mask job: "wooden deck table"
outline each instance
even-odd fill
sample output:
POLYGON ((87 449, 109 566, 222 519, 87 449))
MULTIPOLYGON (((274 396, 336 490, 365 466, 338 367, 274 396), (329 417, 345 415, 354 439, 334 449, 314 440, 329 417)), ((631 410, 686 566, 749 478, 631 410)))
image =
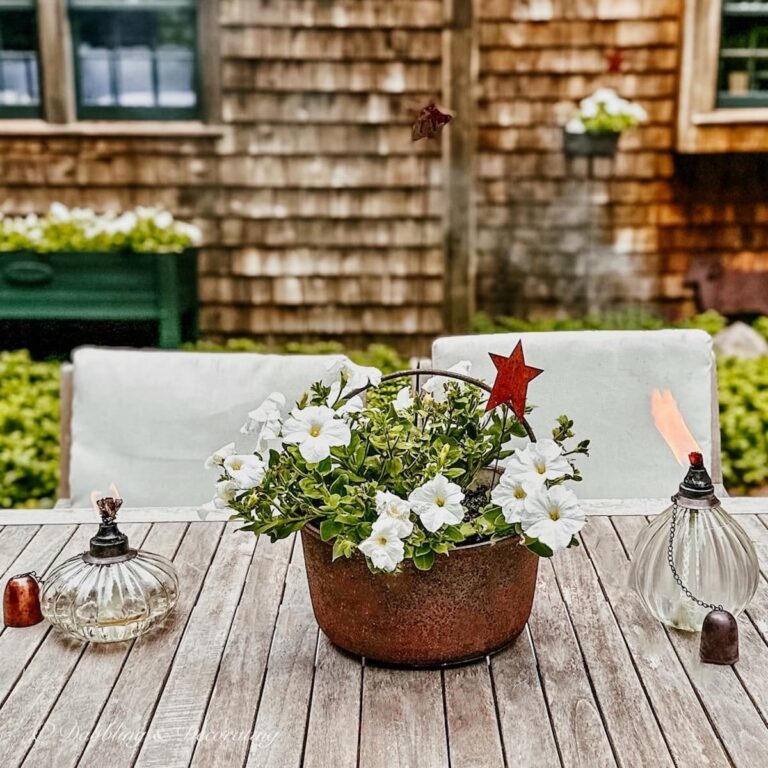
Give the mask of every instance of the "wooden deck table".
MULTIPOLYGON (((0 765, 63 768, 72 766, 241 767, 476 768, 621 765, 635 768, 768 765, 768 569, 748 610, 740 619, 741 661, 734 667, 703 666, 698 660, 698 636, 669 631, 647 616, 627 586, 628 553, 647 516, 664 508, 664 500, 585 502, 592 517, 582 536, 583 545, 541 563, 535 606, 526 631, 511 647, 485 661, 442 671, 403 671, 366 664, 336 651, 318 630, 309 601, 300 548, 292 539, 273 544, 236 531, 220 512, 203 519, 197 509, 121 510, 122 526, 134 544, 173 558, 181 576, 180 603, 164 628, 131 643, 98 646, 68 640, 44 623, 28 629, 0 629, 0 765)), ((91 510, 0 510, 0 570, 3 586, 9 576, 34 569, 39 573, 85 548, 96 526, 91 510)), ((764 569, 768 564, 768 500, 731 498, 727 503, 754 540, 764 569)))

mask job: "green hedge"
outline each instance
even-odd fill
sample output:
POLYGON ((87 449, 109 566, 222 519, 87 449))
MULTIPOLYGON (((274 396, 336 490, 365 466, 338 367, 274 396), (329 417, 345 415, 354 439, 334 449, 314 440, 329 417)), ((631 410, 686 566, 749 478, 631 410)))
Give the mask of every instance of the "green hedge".
MULTIPOLYGON (((35 362, 23 351, 0 352, 0 507, 50 505, 55 497, 58 475, 59 363, 35 362)), ((768 484, 768 358, 745 360, 726 358, 718 362, 724 481, 732 492, 742 492, 768 484)), ((486 317, 477 318, 476 330, 485 332, 569 329, 624 328, 657 328, 665 326, 662 321, 650 315, 618 315, 577 321, 549 321, 534 323, 505 318, 493 322, 486 317)), ((358 364, 375 366, 386 372, 402 369, 407 363, 394 349, 376 344, 363 351, 346 352, 358 364)), ((234 339, 223 345, 201 342, 185 347, 202 351, 266 351, 266 347, 246 339, 234 339)), ((325 354, 345 351, 341 345, 333 342, 322 342, 315 344, 289 344, 275 350, 279 352, 325 354)), ((686 327, 699 327, 714 333, 726 323, 715 313, 706 313, 686 323, 686 327)), ((755 322, 756 329, 768 337, 768 317, 755 322)))

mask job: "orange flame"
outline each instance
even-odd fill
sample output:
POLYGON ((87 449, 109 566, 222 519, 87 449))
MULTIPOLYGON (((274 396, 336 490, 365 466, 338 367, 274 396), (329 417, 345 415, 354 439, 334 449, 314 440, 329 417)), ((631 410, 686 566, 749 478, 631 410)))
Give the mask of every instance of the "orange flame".
POLYGON ((657 388, 652 392, 651 401, 651 410, 654 423, 659 432, 671 450, 677 461, 681 466, 686 466, 688 454, 694 451, 701 453, 701 449, 687 427, 676 402, 670 390, 662 392, 657 388))

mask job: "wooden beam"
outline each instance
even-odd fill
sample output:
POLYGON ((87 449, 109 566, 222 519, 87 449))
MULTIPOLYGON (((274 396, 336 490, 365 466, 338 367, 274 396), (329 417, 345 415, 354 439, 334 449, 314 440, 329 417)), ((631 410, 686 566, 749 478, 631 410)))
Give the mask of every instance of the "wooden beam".
POLYGON ((39 0, 37 10, 43 101, 45 118, 48 122, 62 124, 72 122, 75 118, 74 79, 70 28, 66 0, 39 0))
POLYGON ((443 97, 448 108, 455 113, 454 119, 443 132, 444 196, 444 326, 447 333, 461 333, 469 331, 475 308, 475 244, 476 214, 474 201, 476 128, 477 45, 473 12, 473 0, 444 0, 445 24, 443 35, 443 97))
POLYGON ((200 0, 198 8, 198 46, 199 56, 198 67, 200 86, 200 96, 202 100, 204 119, 206 123, 217 123, 221 121, 222 112, 221 79, 220 26, 219 13, 219 0, 200 0))

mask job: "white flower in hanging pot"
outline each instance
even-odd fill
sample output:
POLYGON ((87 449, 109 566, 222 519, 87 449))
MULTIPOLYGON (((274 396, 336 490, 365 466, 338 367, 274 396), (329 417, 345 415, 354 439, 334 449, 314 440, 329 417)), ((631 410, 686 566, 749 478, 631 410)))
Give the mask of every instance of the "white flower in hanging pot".
POLYGON ((574 535, 582 529, 586 520, 585 515, 578 503, 577 497, 572 491, 558 485, 549 489, 541 488, 531 493, 526 500, 521 522, 523 532, 528 536, 539 540, 554 552, 568 547, 574 535))
POLYGON ((540 487, 548 480, 554 480, 571 473, 572 469, 568 461, 562 454, 562 448, 554 440, 543 439, 535 443, 530 443, 524 450, 519 450, 510 458, 504 476, 520 483, 526 483, 533 487, 540 487))
POLYGON ((384 517, 376 521, 373 526, 371 535, 359 544, 358 549, 368 557, 376 568, 389 572, 393 571, 404 558, 404 544, 398 533, 398 522, 384 517))
POLYGON ((224 464, 224 468, 229 476, 236 484, 239 490, 249 490, 259 486, 264 477, 265 473, 265 464, 256 456, 248 454, 233 454, 225 459, 224 464))
POLYGON ((411 492, 408 498, 414 511, 419 517, 426 531, 434 532, 440 529, 443 525, 460 523, 464 516, 464 510, 461 504, 464 496, 460 486, 450 482, 444 475, 439 475, 411 492))
POLYGON ((306 462, 315 463, 322 461, 330 455, 331 447, 347 445, 351 438, 350 426, 338 417, 334 410, 326 406, 310 406, 303 409, 294 409, 289 419, 285 423, 283 429, 283 439, 285 443, 298 445, 299 451, 306 462))
POLYGON ((411 504, 407 501, 390 492, 382 491, 377 491, 376 496, 376 511, 379 516, 379 521, 388 520, 392 522, 397 531, 397 535, 404 538, 410 535, 413 529, 413 523, 410 519, 411 508, 411 504))

